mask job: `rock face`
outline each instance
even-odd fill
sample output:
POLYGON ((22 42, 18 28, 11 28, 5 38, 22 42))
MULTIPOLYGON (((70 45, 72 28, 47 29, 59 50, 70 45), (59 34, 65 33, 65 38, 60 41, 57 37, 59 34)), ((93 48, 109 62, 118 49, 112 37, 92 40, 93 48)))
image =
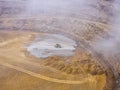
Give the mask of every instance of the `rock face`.
MULTIPOLYGON (((8 0, 3 0, 5 1, 0 1, 0 30, 7 30, 5 29, 12 30, 26 30, 43 32, 52 33, 60 33, 72 38, 77 42, 79 50, 80 49, 84 49, 85 51, 90 53, 92 57, 93 58, 102 66, 100 67, 104 67, 106 74, 107 78, 107 82, 105 88, 105 90, 115 90, 119 88, 119 75, 120 71, 119 68, 120 62, 119 64, 120 58, 120 53, 109 55, 108 56, 94 47, 97 46, 96 42, 102 40, 112 38, 112 34, 109 34, 111 26, 114 25, 110 22, 113 22, 115 14, 120 11, 115 7, 119 7, 120 5, 118 0, 86 0, 86 2, 81 2, 85 4, 83 6, 79 4, 79 1, 74 1, 71 3, 67 3, 70 1, 66 0, 64 7, 65 6, 67 5, 67 7, 60 8, 56 10, 51 7, 55 7, 57 6, 52 6, 53 3, 49 4, 50 8, 50 11, 48 8, 44 7, 45 8, 40 8, 37 13, 35 12, 31 15, 32 11, 28 12, 31 9, 32 5, 30 8, 29 0, 23 0, 19 1, 13 0, 6 1, 8 0)), ((60 69, 67 73, 73 73, 72 69, 70 70, 63 70, 61 65, 60 69)), ((94 70, 89 73, 95 74, 98 73, 102 73, 100 68, 100 72, 98 69, 99 72, 94 71, 94 70)), ((56 44, 55 47, 61 48, 61 45, 56 44)), ((84 66, 86 70, 87 68, 88 70, 88 66, 84 66)), ((59 4, 60 7, 63 4, 59 4)), ((118 50, 120 48, 118 47, 117 47, 118 50)), ((33 9, 33 11, 35 10, 37 9, 33 9)), ((45 6, 47 6, 46 3, 45 6)), ((119 42, 118 45, 119 46, 119 42)))
POLYGON ((57 44, 56 43, 55 48, 61 48, 63 47, 59 44, 57 44))

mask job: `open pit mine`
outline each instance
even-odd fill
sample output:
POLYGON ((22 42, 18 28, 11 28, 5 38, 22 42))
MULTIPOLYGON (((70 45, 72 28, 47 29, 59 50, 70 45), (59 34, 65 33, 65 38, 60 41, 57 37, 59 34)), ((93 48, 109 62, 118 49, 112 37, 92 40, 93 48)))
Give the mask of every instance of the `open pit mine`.
POLYGON ((0 90, 120 90, 120 29, 120 9, 120 0, 0 0, 0 90))

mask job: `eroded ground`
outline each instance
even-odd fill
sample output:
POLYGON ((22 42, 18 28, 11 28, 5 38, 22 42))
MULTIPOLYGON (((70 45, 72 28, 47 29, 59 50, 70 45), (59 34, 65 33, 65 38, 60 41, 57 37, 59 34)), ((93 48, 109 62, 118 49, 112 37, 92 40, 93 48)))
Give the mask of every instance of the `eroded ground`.
MULTIPOLYGON (((81 1, 86 1, 84 0, 59 0, 63 3, 65 1, 69 4, 72 1, 72 3, 65 8, 66 4, 61 8, 57 9, 57 8, 52 8, 45 4, 44 11, 37 2, 38 7, 40 10, 36 9, 37 6, 32 4, 28 5, 31 0, 1 0, 0 3, 0 61, 1 79, 0 85, 0 89, 7 90, 31 90, 60 90, 115 90, 119 90, 120 84, 120 64, 119 60, 120 56, 120 53, 114 55, 113 51, 108 52, 106 56, 106 49, 113 49, 109 47, 102 48, 104 47, 100 47, 100 41, 105 40, 109 41, 120 34, 116 33, 113 37, 110 33, 111 33, 111 26, 113 30, 112 34, 116 29, 119 31, 119 27, 113 27, 114 25, 115 18, 118 19, 115 15, 119 13, 119 0, 88 0, 85 5, 81 6, 81 1), (76 50, 74 55, 69 57, 52 56, 48 58, 43 59, 37 58, 32 55, 23 47, 34 41, 35 35, 42 34, 44 33, 51 34, 59 34, 64 35, 69 38, 73 39, 77 44, 76 50), (31 6, 35 7, 32 13, 26 12, 26 5, 28 6, 27 11, 31 10, 31 6), (99 51, 100 48, 104 51, 99 51), (13 83, 17 83, 14 86, 13 83)), ((117 42, 117 51, 119 52, 120 46, 117 42)), ((56 3, 60 5, 55 5, 58 7, 62 4, 56 3)), ((101 44, 105 45, 104 43, 101 44)))
POLYGON ((75 55, 74 55, 70 57, 64 57, 54 56, 44 59, 37 58, 33 56, 28 52, 24 46, 33 41, 35 35, 42 34, 42 33, 25 32, 19 31, 0 31, 0 36, 3 35, 0 39, 2 40, 0 43, 0 73, 1 71, 0 77, 1 83, 0 81, 0 86, 1 90, 47 90, 77 90, 75 89, 82 90, 102 90, 105 85, 106 79, 103 69, 86 53, 82 51, 75 51, 75 55), (9 36, 9 38, 3 36, 6 36, 5 35, 9 36))

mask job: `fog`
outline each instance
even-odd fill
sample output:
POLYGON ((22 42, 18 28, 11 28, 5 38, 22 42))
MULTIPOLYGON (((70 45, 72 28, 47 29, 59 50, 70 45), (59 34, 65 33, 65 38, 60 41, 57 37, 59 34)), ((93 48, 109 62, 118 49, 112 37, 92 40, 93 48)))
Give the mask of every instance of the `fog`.
POLYGON ((104 56, 109 57, 114 57, 118 58, 115 56, 118 56, 119 58, 120 54, 120 9, 119 11, 120 7, 120 1, 118 0, 112 0, 115 2, 112 2, 112 8, 114 8, 110 11, 113 12, 113 16, 112 17, 111 16, 112 20, 108 22, 109 30, 108 29, 109 33, 108 31, 108 36, 102 39, 95 42, 93 46, 96 51, 103 54, 104 56))
POLYGON ((74 5, 75 6, 77 4, 81 6, 85 3, 85 0, 28 0, 27 2, 26 11, 29 13, 36 14, 42 12, 55 12, 53 13, 61 12, 65 12, 63 11, 69 12, 69 9, 72 9, 74 5))
MULTIPOLYGON (((120 9, 119 11, 120 5, 120 1, 118 0, 24 0, 25 2, 25 11, 18 15, 29 16, 29 15, 35 17, 38 15, 39 16, 40 14, 44 15, 44 14, 48 15, 50 14, 65 15, 69 15, 67 16, 73 15, 74 18, 76 14, 77 15, 84 19, 84 17, 85 15, 93 20, 93 19, 97 21, 98 22, 105 23, 100 21, 102 20, 105 21, 106 25, 107 23, 109 28, 107 35, 108 34, 105 38, 99 39, 95 42, 93 43, 93 47, 96 51, 105 55, 111 56, 109 55, 115 55, 120 53, 120 46, 119 48, 120 40, 120 21, 120 9), (103 2, 104 1, 106 2, 103 2)), ((78 30, 81 31, 81 29, 78 30)))
POLYGON ((93 47, 96 51, 105 55, 108 56, 112 54, 113 55, 118 54, 120 52, 119 48, 120 49, 119 45, 120 43, 120 25, 120 9, 119 11, 120 5, 120 1, 118 0, 101 0, 101 5, 97 5, 100 4, 98 0, 29 0, 27 1, 26 2, 26 8, 24 14, 27 15, 33 15, 33 16, 41 14, 39 13, 46 14, 50 14, 67 15, 73 14, 77 15, 78 13, 78 15, 82 13, 84 15, 91 15, 97 17, 95 18, 99 18, 104 19, 106 17, 110 19, 105 23, 109 24, 109 29, 108 36, 104 38, 100 39, 94 43, 93 47), (102 3, 102 1, 106 1, 106 3, 102 3), (104 17, 101 15, 105 15, 106 13, 106 16, 104 17), (108 1, 111 4, 107 4, 108 1), (83 11, 85 10, 86 12, 83 11), (94 7, 91 7, 92 6, 94 7))
POLYGON ((47 15, 50 14, 66 15, 72 15, 70 14, 78 15, 82 13, 85 13, 95 15, 97 16, 99 12, 97 11, 95 11, 95 9, 88 6, 94 3, 94 4, 98 1, 96 0, 88 0, 90 1, 86 0, 27 0, 26 3, 25 8, 25 12, 21 14, 30 15, 38 15, 42 13, 42 14, 46 14, 47 12, 47 15), (84 12, 85 9, 87 9, 87 12, 84 12))

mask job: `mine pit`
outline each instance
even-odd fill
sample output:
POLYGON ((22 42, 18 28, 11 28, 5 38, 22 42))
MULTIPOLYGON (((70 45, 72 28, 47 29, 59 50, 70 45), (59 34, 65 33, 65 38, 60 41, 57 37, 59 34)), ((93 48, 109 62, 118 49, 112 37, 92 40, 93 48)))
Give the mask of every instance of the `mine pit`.
POLYGON ((26 48, 27 48, 28 52, 30 52, 30 54, 38 58, 47 58, 47 57, 56 55, 57 56, 70 56, 74 55, 74 50, 77 48, 75 48, 77 45, 75 41, 65 36, 57 34, 45 34, 41 35, 37 35, 37 36, 33 42, 29 44, 26 48))
POLYGON ((0 90, 120 90, 120 44, 120 39, 119 41, 120 34, 119 29, 120 15, 120 0, 0 0, 0 90))

